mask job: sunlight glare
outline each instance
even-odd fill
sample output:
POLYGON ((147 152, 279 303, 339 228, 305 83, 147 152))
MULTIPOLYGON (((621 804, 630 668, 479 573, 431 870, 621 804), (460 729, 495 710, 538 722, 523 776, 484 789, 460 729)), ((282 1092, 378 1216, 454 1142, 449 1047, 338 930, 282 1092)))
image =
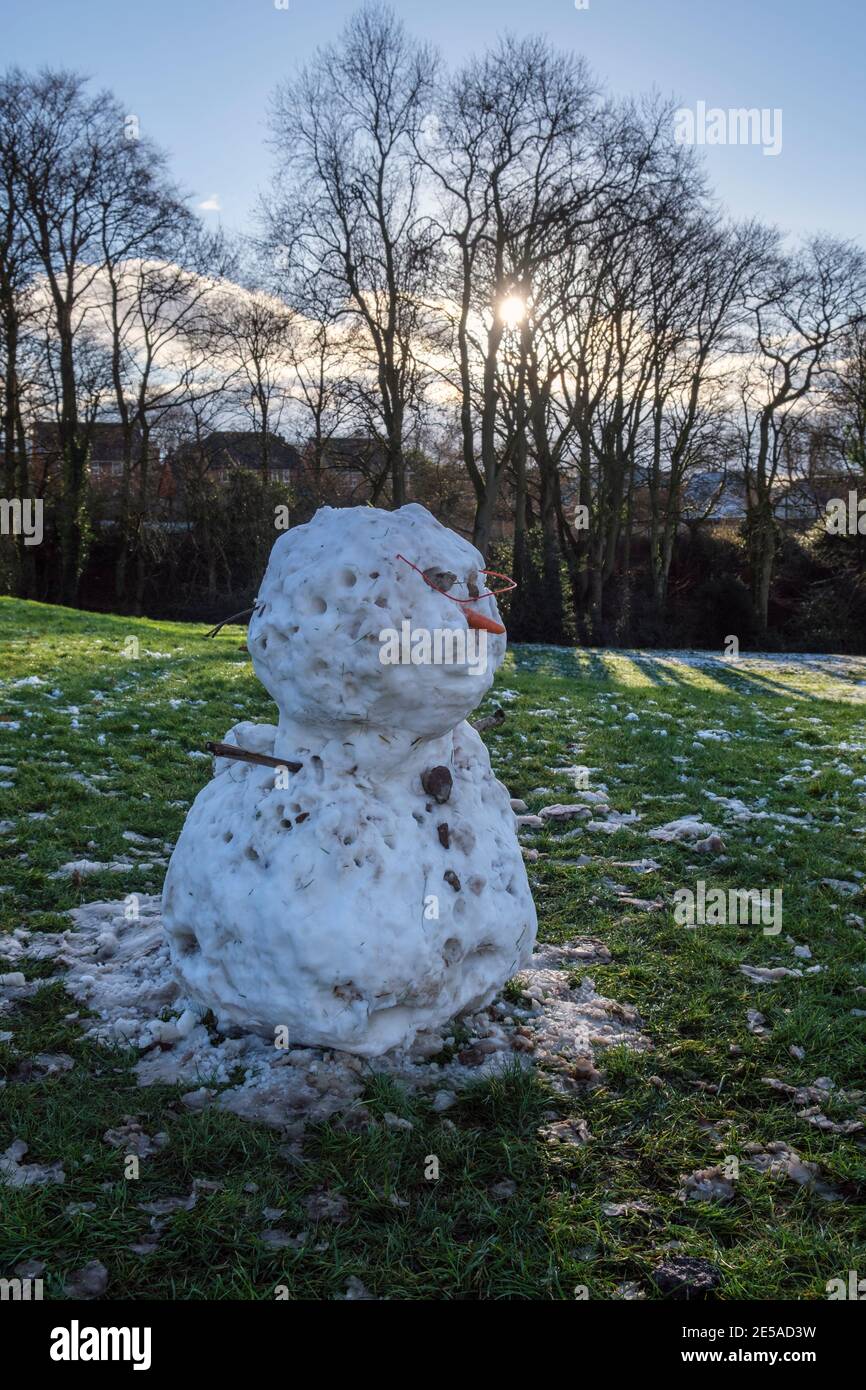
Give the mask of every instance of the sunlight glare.
POLYGON ((500 317, 508 328, 515 328, 523 321, 526 311, 525 301, 519 295, 511 294, 501 301, 499 308, 500 317))

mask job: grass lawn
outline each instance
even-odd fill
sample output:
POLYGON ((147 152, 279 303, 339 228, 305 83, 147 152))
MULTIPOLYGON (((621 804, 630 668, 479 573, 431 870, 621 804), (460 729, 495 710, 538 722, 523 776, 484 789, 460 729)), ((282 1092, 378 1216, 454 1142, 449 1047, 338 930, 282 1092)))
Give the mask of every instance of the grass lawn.
MULTIPOLYGON (((45 1297, 59 1298, 71 1272, 96 1259, 109 1269, 108 1298, 274 1298, 277 1284, 297 1298, 341 1298, 352 1275, 375 1297, 398 1299, 574 1298, 579 1285, 593 1298, 662 1297, 650 1273, 672 1251, 709 1260, 720 1272, 722 1298, 822 1299, 827 1281, 866 1267, 866 1130, 838 1133, 812 1124, 800 1104, 761 1078, 805 1086, 824 1076, 849 1093, 866 1079, 866 903, 866 659, 722 662, 528 647, 512 649, 482 712, 502 701, 508 719, 486 735, 496 773, 531 809, 574 799, 575 766, 589 767, 588 789, 606 785, 613 808, 642 818, 611 835, 563 824, 521 837, 540 857, 529 866, 542 940, 598 937, 612 952, 611 964, 590 968, 600 993, 638 1010, 652 1050, 604 1052, 602 1085, 566 1101, 534 1070, 476 1084, 443 1116, 370 1071, 367 1103, 373 1117, 392 1111, 413 1121, 411 1130, 374 1123, 351 1133, 336 1122, 308 1129, 301 1158, 289 1154, 281 1134, 214 1109, 192 1114, 179 1101, 184 1087, 138 1087, 132 1054, 82 1042, 71 997, 55 982, 1 1013, 0 1152, 18 1138, 28 1143, 27 1163, 63 1161, 66 1184, 0 1189, 0 1276, 26 1258, 45 1262, 45 1297), (782 933, 766 936, 759 925, 682 927, 673 920, 673 893, 700 878, 715 886, 783 888, 782 933), (281 1227, 310 1230, 305 1200, 324 1187, 346 1199, 340 1220, 321 1219, 303 1250, 270 1248, 260 1240, 264 1208, 282 1209, 281 1227), (816 1165, 835 1199, 751 1168, 748 1146, 778 1141, 816 1165), (170 1141, 125 1181, 122 1153, 102 1138, 131 1114, 170 1141), (720 857, 648 838, 649 830, 691 812, 719 828, 726 846, 720 857), (152 1255, 131 1252, 150 1227, 140 1203, 189 1193, 193 1178, 222 1184, 170 1217, 152 1255), (681 1201, 682 1177, 732 1157, 740 1162, 730 1201, 681 1201), (583 1116, 592 1137, 583 1147, 550 1146, 536 1133, 550 1111, 583 1116), (21 1059, 66 1052, 75 1066, 63 1075, 26 1081, 21 1059), (738 968, 743 964, 802 969, 771 984, 752 983, 738 968), (708 794, 738 799, 765 817, 739 820, 708 794), (664 899, 655 912, 628 904, 623 888, 641 900, 664 899), (647 873, 622 864, 647 858, 661 866, 647 873), (764 1014, 763 1033, 749 1031, 748 1011, 764 1014), (439 1180, 424 1177, 429 1154, 439 1159, 439 1180), (827 877, 859 887, 856 893, 820 882, 827 877)), ((210 759, 189 756, 241 718, 271 720, 272 708, 232 627, 208 642, 203 627, 135 620, 0 599, 0 858, 0 929, 63 930, 78 903, 160 890, 164 869, 137 855, 134 870, 52 878, 68 861, 128 858, 126 831, 174 842, 194 795, 210 775, 210 759)), ((819 1110, 832 1124, 863 1119, 863 1100, 831 1094, 819 1110)), ((50 977, 52 963, 5 966, 50 977)))

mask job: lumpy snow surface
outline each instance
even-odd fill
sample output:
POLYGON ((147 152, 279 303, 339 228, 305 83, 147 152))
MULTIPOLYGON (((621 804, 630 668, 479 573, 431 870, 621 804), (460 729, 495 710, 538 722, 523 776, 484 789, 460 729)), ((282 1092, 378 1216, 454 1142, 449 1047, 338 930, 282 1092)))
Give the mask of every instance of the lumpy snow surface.
POLYGON ((496 599, 475 597, 486 590, 481 554, 415 504, 391 513, 368 508, 322 509, 308 525, 286 532, 274 545, 247 639, 255 668, 279 708, 279 725, 237 724, 225 737, 230 744, 303 766, 293 774, 222 757, 190 811, 168 869, 162 910, 175 968, 189 997, 214 1010, 219 1024, 271 1036, 281 1028, 296 1042, 372 1056, 410 1045, 419 1031, 439 1028, 457 1013, 483 1008, 531 956, 537 923, 507 790, 493 775, 485 745, 465 719, 488 689, 506 648, 504 636, 485 632, 487 663, 387 664, 380 659, 384 629, 467 632, 465 608, 438 592, 417 571, 434 572, 440 585, 495 622, 496 599))

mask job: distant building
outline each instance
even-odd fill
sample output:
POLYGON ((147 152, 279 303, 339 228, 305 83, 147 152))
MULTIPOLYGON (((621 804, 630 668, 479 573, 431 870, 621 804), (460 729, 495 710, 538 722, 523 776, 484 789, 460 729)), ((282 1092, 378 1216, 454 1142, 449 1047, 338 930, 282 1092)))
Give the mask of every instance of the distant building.
MULTIPOLYGON (((190 510, 186 505, 186 499, 193 497, 203 484, 226 485, 231 477, 243 470, 262 476, 264 464, 263 436, 256 431, 214 431, 197 443, 185 442, 169 455, 158 494, 167 504, 160 510, 174 523, 181 523, 190 510)), ((300 463, 300 455, 297 449, 277 435, 270 432, 266 437, 268 477, 271 482, 288 487, 293 485, 300 463)))
MULTIPOLYGON (((117 500, 120 496, 125 466, 125 439, 122 425, 115 422, 94 422, 85 428, 89 441, 89 472, 91 489, 101 516, 110 519, 117 510, 117 500)), ((30 469, 34 485, 39 495, 49 495, 62 485, 63 461, 58 424, 54 421, 36 421, 32 428, 30 442, 30 469)), ((149 491, 156 496, 165 496, 165 472, 158 447, 152 444, 147 452, 151 468, 149 491)), ((135 426, 131 435, 131 449, 133 488, 137 487, 136 478, 142 447, 140 430, 135 426)))
POLYGON ((849 490, 857 486, 857 478, 850 473, 829 472, 784 484, 779 490, 774 505, 774 514, 781 523, 796 526, 809 526, 826 516, 827 503, 832 499, 841 499, 847 501, 849 490))
MULTIPOLYGON (((325 471, 335 478, 341 479, 345 487, 353 489, 367 487, 385 471, 387 465, 385 451, 381 442, 373 437, 354 435, 334 437, 325 440, 322 451, 322 461, 325 471)), ((315 441, 308 440, 306 448, 307 456, 315 447, 315 441)))
MULTIPOLYGON (((749 493, 742 469, 731 467, 726 469, 704 470, 690 474, 683 485, 681 517, 685 523, 704 522, 711 527, 743 522, 748 514, 749 493)), ((772 490, 774 516, 782 526, 808 527, 825 514, 827 502, 832 498, 846 498, 853 481, 851 474, 828 470, 800 478, 778 477, 772 490)), ((635 490, 635 517, 639 526, 648 524, 650 515, 649 489, 643 480, 635 490)), ((662 505, 666 504, 671 475, 666 472, 659 477, 659 489, 662 505)))
POLYGON ((738 468, 709 469, 690 474, 683 489, 683 518, 688 521, 705 520, 710 523, 719 524, 745 520, 748 509, 748 490, 744 475, 738 468))
POLYGON ((300 455, 297 449, 274 433, 269 433, 264 437, 257 431, 214 431, 198 445, 184 445, 174 454, 173 462, 177 465, 193 464, 200 475, 220 482, 227 481, 234 469, 243 468, 258 472, 263 471, 266 453, 268 476, 275 481, 288 485, 300 465, 300 455))
POLYGON ((295 521, 307 521, 321 505, 343 507, 365 504, 374 500, 385 506, 388 492, 386 452, 380 440, 368 435, 332 436, 318 443, 314 438, 308 439, 302 449, 297 470, 292 479, 295 521))
MULTIPOLYGON (((113 492, 118 480, 122 479, 124 470, 124 434, 122 425, 112 422, 97 422, 89 425, 90 457, 89 466, 92 483, 113 492)), ((37 486, 48 485, 54 480, 60 478, 62 471, 62 454, 58 424, 52 421, 35 421, 31 434, 31 474, 37 486)), ((132 459, 139 457, 141 432, 135 427, 132 436, 132 459)), ((151 458, 159 456, 155 449, 151 451, 151 458)))

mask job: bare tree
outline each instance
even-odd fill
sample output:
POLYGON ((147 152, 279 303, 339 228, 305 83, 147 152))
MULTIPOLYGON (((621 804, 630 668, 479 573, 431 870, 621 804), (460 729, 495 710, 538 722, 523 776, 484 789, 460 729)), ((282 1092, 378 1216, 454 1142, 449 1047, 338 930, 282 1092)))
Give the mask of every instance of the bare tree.
POLYGON ((389 464, 392 505, 405 501, 404 432, 420 387, 415 348, 432 252, 432 238, 421 208, 422 167, 415 146, 426 115, 436 75, 436 59, 431 50, 412 41, 391 9, 370 3, 351 18, 339 42, 322 49, 298 77, 280 88, 274 101, 271 124, 279 161, 273 192, 264 211, 269 241, 290 272, 300 262, 334 310, 359 323, 358 348, 375 384, 375 408, 389 464))
POLYGON ((591 221, 586 219, 536 277, 528 377, 529 415, 539 482, 545 596, 548 608, 556 602, 561 551, 567 562, 579 629, 597 639, 602 631, 604 592, 619 563, 627 570, 634 494, 652 380, 652 339, 649 329, 653 238, 701 196, 701 185, 690 160, 671 148, 666 135, 667 108, 652 102, 636 107, 629 104, 604 111, 599 130, 602 183, 591 221))
POLYGON ((326 300, 319 299, 313 284, 294 301, 301 306, 295 333, 290 340, 288 352, 292 368, 292 409, 301 439, 307 439, 302 455, 304 468, 302 509, 311 513, 327 499, 327 451, 330 442, 354 416, 350 398, 347 364, 349 346, 339 321, 340 317, 326 300))
MULTIPOLYGON (((35 251, 26 234, 19 215, 22 192, 20 177, 24 139, 22 114, 28 90, 24 74, 14 69, 0 78, 0 374, 0 435, 2 439, 3 485, 8 498, 32 496, 24 415, 24 401, 27 385, 25 363, 34 357, 28 350, 28 339, 33 331, 35 251)), ((14 564, 13 585, 22 596, 35 596, 33 554, 21 535, 13 541, 14 564)))
POLYGON ((157 254, 118 261, 107 259, 97 290, 111 345, 115 412, 121 424, 124 443, 116 585, 117 598, 128 597, 128 570, 133 565, 132 600, 135 611, 141 611, 145 582, 145 533, 157 481, 155 433, 163 415, 197 394, 227 393, 239 370, 236 360, 226 364, 214 350, 214 324, 222 279, 230 255, 220 235, 207 233, 181 208, 161 229, 157 254))
MULTIPOLYGON (((446 252, 441 281, 440 312, 446 325, 439 342, 454 361, 444 368, 458 394, 464 462, 477 496, 475 543, 486 551, 507 458, 498 441, 501 398, 498 364, 510 317, 515 324, 531 312, 535 281, 543 265, 574 236, 581 220, 591 218, 601 179, 592 163, 591 123, 598 114, 595 88, 582 61, 555 54, 543 40, 505 38, 495 50, 469 62, 446 89, 439 108, 428 163, 441 195, 440 232, 446 252)), ((515 441, 523 435, 524 420, 519 420, 515 441)))
POLYGON ((298 316, 280 299, 263 291, 254 281, 246 278, 240 287, 228 286, 218 295, 212 309, 214 351, 237 367, 236 392, 241 413, 259 439, 262 476, 267 480, 270 474, 272 437, 278 431, 285 412, 290 391, 292 353, 298 332, 298 316))
POLYGON ((828 399, 836 447, 841 457, 866 476, 866 307, 857 306, 840 342, 835 361, 830 372, 828 399))
POLYGON ((731 362, 746 329, 752 294, 776 247, 776 233, 753 222, 721 226, 701 208, 696 216, 682 216, 652 239, 651 295, 648 330, 652 346, 651 429, 646 470, 650 512, 650 560, 653 598, 659 614, 664 609, 675 540, 683 509, 685 487, 691 472, 708 467, 724 436, 725 401, 731 385, 731 362))
POLYGON ((68 602, 74 602, 87 548, 87 489, 90 430, 79 408, 75 343, 90 330, 86 321, 96 306, 91 292, 109 254, 115 262, 130 258, 148 243, 165 196, 163 160, 146 141, 128 140, 123 109, 110 93, 89 94, 84 79, 73 73, 47 71, 24 81, 20 95, 20 146, 18 214, 36 256, 52 313, 51 329, 57 345, 59 392, 58 431, 63 462, 63 489, 60 531, 62 558, 61 595, 68 602))
POLYGON ((828 238, 815 238, 796 255, 776 258, 766 276, 754 307, 755 349, 746 369, 741 390, 742 408, 741 444, 748 503, 747 525, 752 561, 752 585, 756 616, 763 632, 767 630, 770 592, 777 545, 777 526, 774 510, 774 494, 791 429, 827 370, 863 297, 864 257, 857 247, 828 238))

